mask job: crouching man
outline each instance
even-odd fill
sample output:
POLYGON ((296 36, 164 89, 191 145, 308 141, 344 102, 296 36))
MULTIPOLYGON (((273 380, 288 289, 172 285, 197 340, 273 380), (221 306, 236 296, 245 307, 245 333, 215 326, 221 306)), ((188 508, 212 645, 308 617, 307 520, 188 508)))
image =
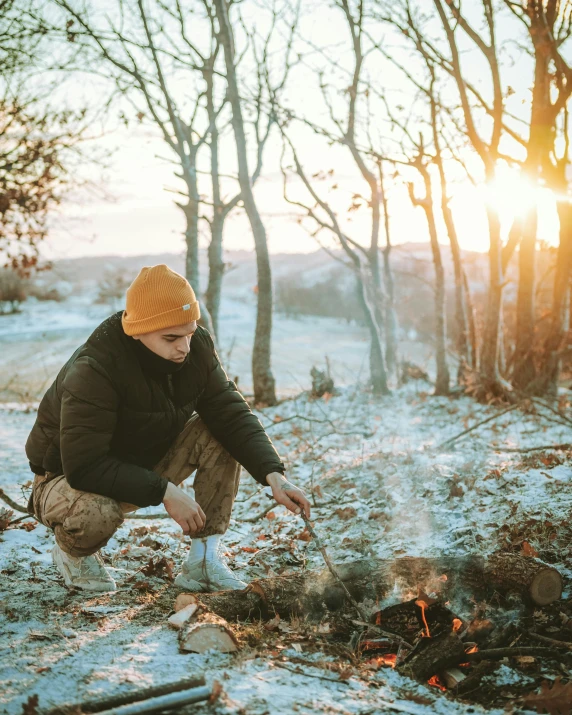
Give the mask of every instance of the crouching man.
POLYGON ((52 558, 67 586, 96 591, 115 590, 115 584, 98 553, 122 523, 126 512, 163 503, 168 514, 193 538, 176 585, 193 592, 243 588, 247 585, 235 576, 220 553, 219 540, 228 527, 242 466, 261 484, 271 486, 275 500, 297 514, 302 508, 309 517, 310 506, 302 491, 285 480, 283 463, 260 423, 221 366, 209 332, 196 324, 200 316, 198 302, 187 280, 164 265, 143 268, 127 292, 126 309, 107 318, 69 359, 41 401, 33 428, 26 443, 26 452, 35 476, 28 509, 56 535, 52 558), (195 471, 194 487, 196 501, 178 486, 195 471))

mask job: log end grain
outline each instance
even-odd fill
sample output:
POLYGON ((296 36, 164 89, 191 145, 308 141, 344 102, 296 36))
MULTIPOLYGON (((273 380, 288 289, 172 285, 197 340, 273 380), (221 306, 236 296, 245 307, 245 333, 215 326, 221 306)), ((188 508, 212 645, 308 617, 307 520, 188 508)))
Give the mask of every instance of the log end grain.
POLYGON ((563 587, 562 578, 558 571, 551 567, 545 567, 535 574, 531 583, 529 591, 531 600, 536 604, 540 606, 548 605, 560 599, 562 594, 563 587))

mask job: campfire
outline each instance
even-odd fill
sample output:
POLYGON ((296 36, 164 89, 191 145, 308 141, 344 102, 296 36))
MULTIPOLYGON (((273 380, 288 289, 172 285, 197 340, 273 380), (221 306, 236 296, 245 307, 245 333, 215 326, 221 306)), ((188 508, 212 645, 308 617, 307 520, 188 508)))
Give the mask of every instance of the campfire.
MULTIPOLYGON (((448 608, 448 603, 442 604, 421 590, 417 597, 378 611, 374 616, 375 624, 389 633, 393 631, 399 640, 393 640, 389 637, 364 640, 360 646, 361 655, 366 659, 366 665, 374 669, 382 667, 398 668, 409 671, 412 676, 419 680, 427 672, 438 667, 444 655, 442 644, 449 644, 450 648, 445 656, 462 655, 456 640, 450 640, 454 633, 462 645, 463 653, 467 655, 478 652, 478 644, 468 638, 469 634, 476 632, 477 626, 483 622, 477 619, 467 625, 448 608)), ((456 686, 466 678, 471 666, 470 662, 459 662, 457 667, 447 668, 426 678, 427 684, 438 688, 443 691, 456 686)))
MULTIPOLYGON (((457 695, 475 691, 484 675, 491 672, 503 658, 516 658, 523 662, 564 663, 568 658, 555 641, 540 636, 540 643, 529 637, 523 643, 514 623, 515 608, 540 607, 557 602, 562 592, 562 578, 556 569, 533 558, 503 552, 487 557, 402 558, 389 561, 358 561, 339 566, 335 576, 327 571, 298 572, 253 581, 246 591, 200 595, 200 608, 227 620, 226 631, 232 630, 228 622, 262 621, 268 631, 274 630, 275 623, 295 617, 300 622, 320 622, 325 618, 329 620, 328 638, 351 645, 362 672, 391 668, 420 683, 457 695)), ((181 635, 185 649, 199 650, 188 645, 188 633, 184 630, 181 635)), ((221 618, 214 625, 211 618, 208 628, 222 630, 221 618)), ((196 625, 192 625, 192 635, 197 638, 196 625)))

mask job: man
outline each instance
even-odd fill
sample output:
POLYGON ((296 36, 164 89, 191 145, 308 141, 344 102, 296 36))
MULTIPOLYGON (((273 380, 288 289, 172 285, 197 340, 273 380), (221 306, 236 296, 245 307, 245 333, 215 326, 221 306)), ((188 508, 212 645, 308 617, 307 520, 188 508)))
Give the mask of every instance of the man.
POLYGON ((40 403, 37 418, 25 447, 35 479, 28 509, 56 535, 52 557, 67 586, 94 591, 115 591, 115 584, 98 553, 122 523, 126 512, 162 503, 169 514, 193 540, 175 585, 194 592, 244 588, 246 584, 235 576, 220 553, 219 542, 228 527, 242 464, 261 485, 270 485, 275 499, 293 512, 310 514, 310 506, 302 491, 286 480, 282 463, 267 434, 221 366, 209 332, 196 324, 200 314, 198 302, 187 280, 163 265, 143 268, 127 292, 126 310, 108 317, 66 363, 40 403), (178 486, 195 470, 194 499, 178 486))

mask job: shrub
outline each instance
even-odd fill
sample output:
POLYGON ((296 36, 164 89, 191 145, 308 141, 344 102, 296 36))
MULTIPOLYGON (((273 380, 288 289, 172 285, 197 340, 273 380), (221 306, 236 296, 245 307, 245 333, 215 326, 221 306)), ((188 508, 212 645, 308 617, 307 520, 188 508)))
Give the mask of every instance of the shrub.
POLYGON ((28 295, 28 281, 16 272, 9 269, 0 269, 0 314, 11 314, 19 312, 21 304, 25 301, 28 295))

